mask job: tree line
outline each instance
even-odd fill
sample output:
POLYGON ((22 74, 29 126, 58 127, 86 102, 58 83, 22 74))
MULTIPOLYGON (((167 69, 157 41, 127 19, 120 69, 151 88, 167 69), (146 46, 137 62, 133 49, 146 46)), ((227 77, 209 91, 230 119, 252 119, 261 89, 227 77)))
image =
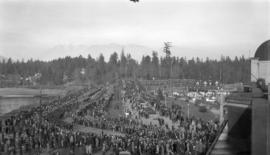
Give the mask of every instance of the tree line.
POLYGON ((250 60, 243 56, 232 58, 223 56, 218 60, 212 60, 208 58, 204 60, 197 57, 191 59, 187 59, 184 57, 179 57, 171 56, 170 51, 164 47, 165 57, 158 56, 158 52, 154 51, 153 50, 152 55, 143 56, 139 62, 132 58, 130 54, 126 54, 123 50, 119 56, 116 52, 111 54, 108 62, 105 61, 102 54, 96 59, 92 58, 91 55, 84 57, 83 56, 73 57, 68 56, 63 58, 59 58, 51 61, 43 61, 31 59, 27 61, 14 61, 10 58, 7 60, 0 63, 0 74, 5 77, 9 75, 16 75, 24 79, 37 73, 41 73, 41 77, 38 82, 42 84, 49 84, 60 85, 68 82, 75 81, 85 82, 92 81, 98 83, 102 83, 119 78, 129 78, 156 79, 188 79, 205 80, 218 81, 224 83, 232 83, 239 82, 248 83, 250 80, 250 60))

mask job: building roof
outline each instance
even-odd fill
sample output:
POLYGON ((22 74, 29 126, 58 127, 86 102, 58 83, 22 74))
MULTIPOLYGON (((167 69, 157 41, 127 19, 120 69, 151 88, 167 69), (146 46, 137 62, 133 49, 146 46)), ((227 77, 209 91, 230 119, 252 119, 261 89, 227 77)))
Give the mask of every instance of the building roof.
POLYGON ((259 59, 261 61, 270 61, 270 40, 268 40, 266 41, 260 45, 257 49, 254 57, 259 59))

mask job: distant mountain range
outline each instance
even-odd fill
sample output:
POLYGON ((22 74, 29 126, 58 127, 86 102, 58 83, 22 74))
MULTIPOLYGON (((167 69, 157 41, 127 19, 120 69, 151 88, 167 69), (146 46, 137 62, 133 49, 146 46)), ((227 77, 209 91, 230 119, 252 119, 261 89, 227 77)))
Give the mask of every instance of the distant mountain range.
POLYGON ((51 48, 44 52, 44 57, 42 56, 44 59, 48 60, 60 57, 71 56, 77 56, 81 55, 85 57, 87 57, 89 53, 93 58, 97 58, 102 53, 104 56, 107 61, 113 52, 117 52, 120 59, 120 55, 122 51, 123 50, 125 54, 131 54, 132 58, 136 59, 137 60, 141 60, 142 55, 151 55, 153 50, 155 50, 148 47, 139 45, 131 45, 133 44, 128 45, 112 44, 108 44, 106 45, 94 45, 90 46, 84 45, 58 45, 51 48))
MULTIPOLYGON (((151 48, 146 46, 133 44, 126 45, 114 44, 108 44, 104 45, 94 45, 90 46, 84 45, 58 45, 51 48, 44 52, 44 56, 41 56, 41 59, 49 60, 54 59, 59 57, 72 56, 72 57, 81 55, 85 57, 90 53, 91 57, 96 58, 102 53, 106 59, 104 60, 108 60, 110 56, 113 52, 117 52, 120 58, 121 51, 124 50, 125 54, 131 54, 132 58, 136 60, 140 61, 143 55, 149 55, 151 56, 153 51, 157 51, 159 56, 165 56, 165 53, 163 53, 163 49, 162 47, 158 48, 151 48)), ((195 47, 181 46, 172 46, 171 50, 172 56, 182 57, 186 57, 188 59, 199 57, 201 59, 206 59, 204 58, 208 57, 211 59, 220 59, 221 55, 221 51, 220 53, 217 48, 213 47, 213 48, 194 46, 195 47)))
POLYGON ((0 62, 4 61, 2 60, 7 60, 5 57, 1 56, 0 57, 0 62))
MULTIPOLYGON (((158 48, 153 48, 141 45, 132 44, 124 45, 112 43, 111 44, 97 45, 85 45, 87 44, 81 45, 58 45, 51 47, 53 48, 48 48, 29 53, 28 55, 25 55, 24 60, 30 59, 30 58, 42 60, 49 60, 61 58, 68 56, 75 57, 81 55, 84 57, 86 57, 90 54, 92 58, 98 58, 100 54, 104 55, 106 61, 108 61, 110 56, 113 52, 117 52, 120 59, 121 50, 123 50, 125 54, 131 54, 132 58, 133 58, 139 62, 141 61, 142 56, 150 55, 151 57, 153 51, 157 51, 159 56, 165 57, 165 53, 163 53, 163 49, 162 45, 158 48)), ((238 56, 244 55, 247 56, 246 52, 242 51, 242 55, 239 51, 232 54, 226 52, 219 51, 223 49, 222 47, 212 47, 193 45, 195 46, 176 46, 172 45, 171 52, 172 56, 182 57, 186 57, 188 59, 195 58, 197 57, 205 60, 206 57, 209 57, 211 59, 220 59, 221 55, 222 54, 233 56, 232 58, 237 55, 238 56)), ((8 59, 0 55, 0 61, 6 60, 8 59)), ((23 58, 19 58, 20 61, 23 58)), ((230 50, 233 51, 235 50, 230 50)))

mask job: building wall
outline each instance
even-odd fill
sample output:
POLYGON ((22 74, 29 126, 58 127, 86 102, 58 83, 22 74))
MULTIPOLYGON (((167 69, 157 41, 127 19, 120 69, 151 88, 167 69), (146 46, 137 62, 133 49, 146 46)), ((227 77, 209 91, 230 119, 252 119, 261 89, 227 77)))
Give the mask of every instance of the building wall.
POLYGON ((266 84, 270 83, 270 61, 261 61, 259 62, 260 68, 259 66, 260 70, 259 71, 260 77, 265 79, 266 80, 266 84))
POLYGON ((251 82, 256 82, 258 78, 262 78, 265 79, 266 83, 266 84, 270 83, 270 61, 258 61, 258 59, 252 59, 251 62, 251 82))
POLYGON ((228 125, 229 133, 228 133, 230 137, 236 139, 247 140, 247 142, 249 142, 251 137, 250 138, 251 132, 251 108, 247 106, 248 107, 236 106, 230 105, 226 105, 226 106, 228 110, 228 125))
POLYGON ((258 77, 259 77, 258 72, 259 64, 258 59, 252 59, 251 62, 251 82, 256 82, 258 77))
MULTIPOLYGON (((270 154, 270 101, 268 101, 268 105, 267 112, 268 116, 267 117, 267 153, 270 154)), ((267 99, 270 100, 270 97, 267 99)), ((269 88, 268 90, 270 90, 269 88)))
POLYGON ((252 155, 269 155, 270 153, 270 142, 269 144, 270 136, 270 118, 269 120, 270 114, 270 102, 264 99, 258 98, 253 100, 252 109, 252 155))

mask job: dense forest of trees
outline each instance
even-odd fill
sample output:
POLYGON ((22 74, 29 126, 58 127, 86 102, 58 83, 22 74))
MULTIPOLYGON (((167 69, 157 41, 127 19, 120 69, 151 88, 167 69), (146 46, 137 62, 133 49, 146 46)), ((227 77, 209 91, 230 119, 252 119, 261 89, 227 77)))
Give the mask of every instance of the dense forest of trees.
POLYGON ((146 79, 167 79, 171 78, 184 79, 206 80, 219 81, 225 83, 243 82, 246 83, 250 81, 250 60, 243 57, 243 56, 232 59, 229 57, 222 57, 218 60, 211 60, 209 59, 203 60, 199 58, 193 58, 188 60, 183 57, 178 57, 172 56, 169 50, 164 47, 165 57, 159 57, 157 52, 153 51, 151 55, 143 56, 140 62, 138 62, 132 58, 130 54, 125 54, 123 50, 120 56, 115 52, 111 54, 108 62, 105 62, 104 57, 102 53, 97 59, 93 59, 89 54, 87 58, 81 56, 72 58, 68 56, 64 58, 60 58, 55 60, 49 61, 29 60, 25 62, 23 61, 17 61, 15 62, 9 59, 0 63, 0 76, 16 75, 23 79, 36 74, 37 73, 41 73, 41 77, 38 82, 42 84, 54 84, 59 85, 71 81, 79 81, 84 82, 88 80, 100 83, 122 77, 123 78, 127 78, 134 77, 146 79))

